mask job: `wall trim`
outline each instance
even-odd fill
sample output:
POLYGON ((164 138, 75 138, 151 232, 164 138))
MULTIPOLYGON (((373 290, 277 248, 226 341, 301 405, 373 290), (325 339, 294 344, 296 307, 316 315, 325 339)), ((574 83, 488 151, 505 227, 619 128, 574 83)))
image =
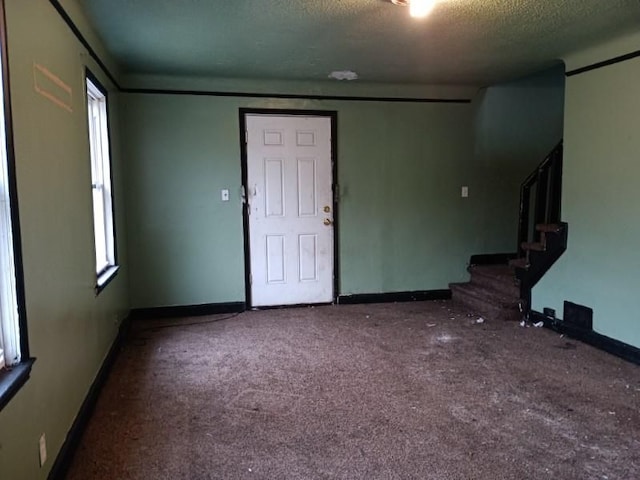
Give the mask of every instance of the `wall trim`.
POLYGON ((78 41, 86 48, 89 54, 105 74, 116 87, 119 90, 123 90, 115 77, 104 63, 88 41, 84 36, 63 7, 58 0, 49 0, 52 5, 75 36, 78 41))
POLYGON ((89 422, 94 410, 100 394, 108 378, 117 357, 123 345, 129 329, 131 321, 131 317, 129 314, 121 323, 118 333, 107 354, 104 361, 95 378, 66 437, 64 442, 58 453, 54 463, 48 476, 48 480, 64 480, 81 440, 83 434, 89 422))
POLYGON ((132 320, 143 320, 165 318, 188 317, 235 313, 239 313, 246 310, 246 306, 245 302, 230 302, 228 303, 216 303, 192 305, 140 308, 132 309, 130 316, 132 320))
POLYGON ((633 52, 619 56, 606 60, 589 65, 566 72, 566 77, 569 77, 577 75, 608 66, 627 61, 635 58, 640 57, 640 50, 638 50, 633 52))
POLYGON ((414 291, 363 294, 340 295, 337 299, 338 304, 359 304, 382 303, 421 301, 446 300, 451 299, 451 290, 446 289, 440 290, 414 291))
POLYGON ((532 310, 530 313, 530 320, 535 323, 543 321, 545 327, 559 333, 563 334, 628 361, 635 364, 640 365, 640 349, 633 346, 587 329, 583 329, 569 324, 557 318, 551 318, 539 312, 532 310))
POLYGON ((124 93, 166 95, 214 96, 219 97, 260 98, 295 99, 306 100, 329 100, 363 102, 383 102, 406 103, 439 103, 470 104, 472 99, 452 98, 445 98, 441 99, 435 98, 401 97, 351 96, 331 95, 294 94, 272 93, 244 92, 234 92, 199 90, 166 89, 144 88, 125 88, 120 89, 124 93))
POLYGON ((77 39, 87 50, 89 54, 115 86, 120 93, 143 94, 169 95, 211 96, 218 97, 259 98, 314 100, 329 100, 363 102, 426 103, 439 103, 470 104, 473 99, 465 98, 441 98, 397 97, 322 95, 291 94, 248 92, 235 92, 177 89, 131 88, 120 85, 114 76, 96 52, 58 0, 49 0, 52 5, 77 39))

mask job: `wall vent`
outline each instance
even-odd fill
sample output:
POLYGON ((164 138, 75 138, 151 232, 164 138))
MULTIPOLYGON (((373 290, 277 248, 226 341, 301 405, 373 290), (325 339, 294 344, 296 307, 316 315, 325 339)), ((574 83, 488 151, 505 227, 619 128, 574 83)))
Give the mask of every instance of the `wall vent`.
POLYGON ((585 331, 592 331, 593 327, 593 311, 591 308, 573 303, 565 300, 564 304, 563 321, 567 324, 585 331))

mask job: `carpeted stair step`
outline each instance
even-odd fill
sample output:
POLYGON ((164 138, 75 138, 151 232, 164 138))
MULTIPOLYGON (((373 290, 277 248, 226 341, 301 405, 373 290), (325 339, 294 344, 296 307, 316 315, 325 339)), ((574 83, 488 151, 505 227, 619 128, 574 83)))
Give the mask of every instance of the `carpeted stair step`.
POLYGON ((518 305, 518 298, 513 296, 500 293, 492 288, 488 288, 472 283, 454 283, 450 285, 453 301, 462 307, 489 320, 518 320, 520 316, 518 305))
POLYGON ((507 265, 475 265, 469 267, 468 270, 471 275, 471 283, 509 295, 517 298, 520 292, 519 283, 515 276, 514 268, 507 265))
POLYGON ((529 267, 529 263, 527 259, 523 257, 521 258, 513 259, 509 261, 509 266, 516 268, 526 269, 529 267))

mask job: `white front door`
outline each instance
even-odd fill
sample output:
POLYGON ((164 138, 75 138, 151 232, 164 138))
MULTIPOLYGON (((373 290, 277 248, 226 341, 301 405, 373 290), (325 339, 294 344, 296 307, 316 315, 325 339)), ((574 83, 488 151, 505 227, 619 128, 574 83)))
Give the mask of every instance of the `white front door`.
POLYGON ((331 132, 331 117, 257 115, 247 114, 246 118, 247 138, 247 191, 250 259, 251 305, 255 307, 302 304, 333 302, 334 262, 332 175, 331 132))

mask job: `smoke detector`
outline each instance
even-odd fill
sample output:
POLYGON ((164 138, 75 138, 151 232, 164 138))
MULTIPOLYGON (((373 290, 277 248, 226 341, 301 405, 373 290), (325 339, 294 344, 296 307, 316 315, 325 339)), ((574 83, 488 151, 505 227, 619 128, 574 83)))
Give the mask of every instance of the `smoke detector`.
POLYGON ((358 74, 355 72, 349 70, 346 70, 342 71, 334 71, 329 74, 329 78, 330 78, 338 80, 345 80, 350 81, 358 79, 358 74))

